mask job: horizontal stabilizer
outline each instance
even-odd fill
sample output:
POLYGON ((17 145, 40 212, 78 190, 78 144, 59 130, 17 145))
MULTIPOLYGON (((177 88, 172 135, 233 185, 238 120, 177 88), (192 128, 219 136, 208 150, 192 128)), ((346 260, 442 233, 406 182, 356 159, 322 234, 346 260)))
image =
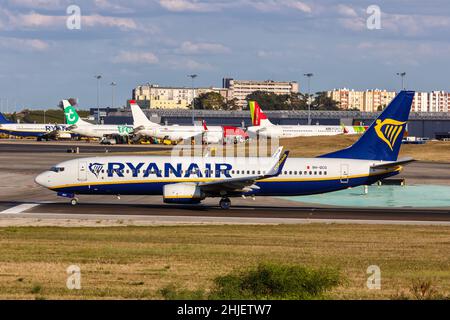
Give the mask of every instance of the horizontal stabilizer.
POLYGON ((376 169, 387 169, 398 166, 403 165, 416 161, 415 159, 411 158, 402 158, 398 160, 398 161, 380 164, 372 166, 371 168, 376 169))

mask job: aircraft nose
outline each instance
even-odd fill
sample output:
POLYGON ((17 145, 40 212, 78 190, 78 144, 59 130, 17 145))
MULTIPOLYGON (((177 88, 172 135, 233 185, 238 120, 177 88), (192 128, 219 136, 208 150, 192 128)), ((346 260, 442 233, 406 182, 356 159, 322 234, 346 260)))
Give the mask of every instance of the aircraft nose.
POLYGON ((48 188, 50 185, 50 175, 48 171, 43 173, 42 173, 37 176, 36 175, 35 181, 37 184, 48 188))

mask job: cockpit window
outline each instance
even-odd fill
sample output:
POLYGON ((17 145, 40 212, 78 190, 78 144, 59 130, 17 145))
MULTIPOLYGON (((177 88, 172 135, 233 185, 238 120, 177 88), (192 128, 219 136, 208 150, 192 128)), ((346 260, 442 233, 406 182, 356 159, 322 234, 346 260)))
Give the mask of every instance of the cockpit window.
POLYGON ((65 168, 63 167, 52 167, 50 170, 50 171, 58 173, 61 172, 63 172, 65 168))

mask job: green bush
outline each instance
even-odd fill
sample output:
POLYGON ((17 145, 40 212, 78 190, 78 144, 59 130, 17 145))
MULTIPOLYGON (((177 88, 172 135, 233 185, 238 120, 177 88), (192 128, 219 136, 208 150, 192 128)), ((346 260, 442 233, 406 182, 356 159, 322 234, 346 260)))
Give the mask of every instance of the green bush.
POLYGON ((339 273, 331 269, 321 269, 317 270, 295 265, 281 265, 267 263, 259 265, 255 268, 242 271, 234 271, 227 275, 216 277, 213 281, 214 285, 208 296, 203 289, 192 291, 178 288, 173 284, 165 287, 159 291, 163 298, 167 300, 194 299, 219 299, 227 300, 266 299, 279 299, 300 300, 319 299, 323 298, 326 291, 340 284, 341 282, 339 273))
POLYGON ((214 281, 214 287, 210 294, 210 298, 215 299, 320 299, 326 291, 340 284, 340 277, 338 272, 328 269, 313 270, 302 266, 292 265, 260 264, 257 268, 239 272, 234 272, 228 275, 217 277, 214 281))
POLYGON ((200 289, 198 290, 192 291, 183 289, 179 289, 174 285, 173 284, 165 287, 160 290, 159 291, 159 292, 165 300, 201 300, 205 299, 205 295, 204 291, 200 289))
POLYGON ((42 290, 42 286, 40 284, 36 284, 32 287, 31 292, 32 294, 36 294, 41 292, 42 290))

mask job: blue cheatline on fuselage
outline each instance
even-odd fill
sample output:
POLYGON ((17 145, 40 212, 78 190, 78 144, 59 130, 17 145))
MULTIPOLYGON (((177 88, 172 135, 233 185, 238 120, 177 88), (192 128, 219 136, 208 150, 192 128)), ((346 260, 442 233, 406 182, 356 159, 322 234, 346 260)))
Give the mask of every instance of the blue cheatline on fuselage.
POLYGON ((6 130, 0 129, 0 133, 2 133, 14 136, 27 137, 40 137, 46 134, 48 132, 30 132, 18 131, 6 130))
MULTIPOLYGON (((319 193, 336 191, 361 185, 370 185, 382 179, 399 174, 399 170, 391 172, 368 176, 348 178, 348 183, 342 183, 340 178, 313 180, 308 180, 276 181, 269 181, 259 181, 255 183, 260 189, 243 194, 262 196, 280 196, 303 195, 317 194, 319 193)), ((144 180, 137 182, 128 181, 121 183, 114 183, 90 184, 86 183, 78 185, 68 186, 64 186, 53 188, 54 191, 72 194, 125 195, 162 195, 164 185, 180 182, 198 182, 199 179, 186 180, 182 181, 179 180, 161 179, 166 181, 157 182, 155 179, 148 182, 144 180)))

